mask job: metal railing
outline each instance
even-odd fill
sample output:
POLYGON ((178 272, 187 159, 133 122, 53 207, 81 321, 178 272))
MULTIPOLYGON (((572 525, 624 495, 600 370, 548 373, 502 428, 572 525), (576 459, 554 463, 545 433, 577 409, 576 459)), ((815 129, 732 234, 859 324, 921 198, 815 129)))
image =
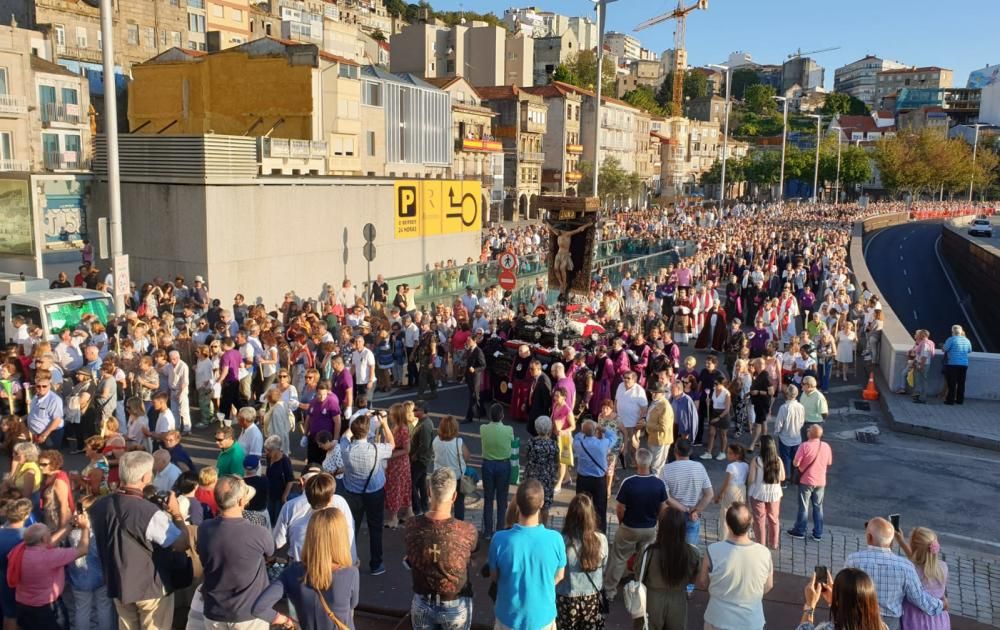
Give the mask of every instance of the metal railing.
POLYGON ((46 169, 53 170, 81 170, 87 168, 87 161, 81 156, 79 152, 67 151, 62 152, 47 152, 44 156, 44 164, 46 169))
POLYGON ((55 122, 59 123, 80 124, 80 104, 51 103, 45 103, 41 109, 42 123, 50 123, 55 122))
POLYGON ((544 162, 544 152, 519 151, 518 155, 520 161, 536 162, 544 162))
POLYGON ((265 158, 326 158, 328 146, 326 142, 295 139, 272 138, 262 137, 259 141, 261 156, 265 158))
POLYGON ((26 172, 30 170, 30 163, 26 160, 0 159, 0 171, 26 172))
POLYGON ((26 98, 22 96, 9 94, 0 94, 0 113, 12 113, 23 114, 28 112, 28 107, 26 98))

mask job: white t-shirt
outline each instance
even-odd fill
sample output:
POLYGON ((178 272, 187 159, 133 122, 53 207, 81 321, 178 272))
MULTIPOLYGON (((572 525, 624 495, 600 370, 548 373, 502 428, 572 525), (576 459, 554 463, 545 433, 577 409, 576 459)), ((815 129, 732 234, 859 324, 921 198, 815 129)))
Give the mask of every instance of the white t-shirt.
POLYGON ((259 428, 256 424, 252 424, 242 431, 237 441, 243 448, 245 455, 255 455, 259 457, 262 455, 263 447, 263 437, 259 428))
MULTIPOLYGON (((287 535, 289 547, 288 553, 290 560, 301 560, 301 551, 305 536, 308 523, 313 511, 303 497, 305 505, 305 512, 294 516, 287 526, 287 535)), ((358 560, 355 542, 354 522, 349 505, 344 498, 339 495, 333 495, 330 506, 339 509, 345 517, 348 527, 348 537, 353 561, 356 563, 358 560)))
POLYGON ((160 434, 176 429, 176 421, 173 414, 168 407, 159 413, 154 432, 160 434))
POLYGON ((749 469, 749 465, 745 462, 735 461, 728 464, 726 468, 726 472, 730 477, 730 484, 739 487, 745 487, 749 469))
POLYGON ((648 407, 648 401, 645 390, 639 385, 635 384, 630 388, 626 388, 624 383, 619 385, 614 398, 616 405, 619 418, 626 428, 633 428, 637 425, 642 411, 648 407))
MULTIPOLYGON (((367 385, 372 376, 371 370, 374 365, 375 361, 373 353, 366 347, 358 351, 353 352, 351 356, 351 362, 353 369, 354 383, 358 385, 367 385)), ((373 383, 375 378, 371 378, 373 383)))

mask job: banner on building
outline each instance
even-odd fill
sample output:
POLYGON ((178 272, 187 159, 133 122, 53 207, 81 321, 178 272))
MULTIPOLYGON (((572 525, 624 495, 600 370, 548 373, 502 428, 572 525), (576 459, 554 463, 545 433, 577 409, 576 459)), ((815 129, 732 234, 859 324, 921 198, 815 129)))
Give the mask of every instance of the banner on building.
POLYGON ((91 197, 92 177, 83 175, 68 175, 66 176, 46 176, 33 178, 38 193, 37 206, 41 210, 44 250, 49 251, 61 251, 80 248, 83 240, 88 238, 87 231, 87 215, 91 197))
POLYGON ((0 255, 15 255, 30 256, 34 254, 34 247, 32 224, 32 217, 29 193, 29 183, 27 179, 5 179, 0 181, 0 255))
POLYGON ((463 180, 398 180, 394 187, 394 233, 396 239, 402 239, 480 231, 482 226, 482 195, 480 182, 463 180))

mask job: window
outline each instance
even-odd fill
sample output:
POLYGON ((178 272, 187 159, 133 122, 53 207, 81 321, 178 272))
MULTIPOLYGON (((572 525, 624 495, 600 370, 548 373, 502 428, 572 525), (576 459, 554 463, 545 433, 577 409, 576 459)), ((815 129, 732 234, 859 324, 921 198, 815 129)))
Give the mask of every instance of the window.
POLYGON ((79 135, 71 134, 63 137, 65 151, 68 152, 76 153, 78 160, 81 149, 81 139, 79 135))
POLYGON ((156 40, 155 31, 153 27, 143 27, 143 46, 147 48, 155 48, 156 44, 156 40))
POLYGON ((65 46, 65 26, 58 24, 55 26, 56 42, 58 46, 63 47, 65 46))
POLYGON ((381 84, 373 82, 366 82, 363 90, 362 101, 365 105, 376 106, 382 106, 382 88, 381 84))
POLYGON ((217 4, 212 4, 212 13, 213 17, 217 17, 221 18, 224 17, 224 6, 217 4))
POLYGON ((375 131, 367 131, 366 137, 367 153, 370 158, 375 156, 375 131))
POLYGON ((338 69, 338 75, 343 78, 358 79, 358 68, 352 65, 341 63, 338 69))
POLYGON ((99 29, 97 32, 97 46, 98 50, 103 50, 103 42, 102 33, 99 29))
POLYGON ((0 68, 0 94, 8 94, 9 92, 7 78, 7 72, 6 68, 0 68))
POLYGON ((204 33, 206 29, 206 16, 190 13, 188 14, 189 22, 189 31, 196 33, 204 33))
POLYGON ((182 39, 181 38, 181 33, 177 31, 170 31, 170 42, 172 46, 176 47, 180 47, 182 39))
POLYGON ((88 47, 88 34, 86 28, 82 27, 76 27, 76 44, 78 48, 84 49, 88 47))
POLYGON ((62 88, 61 93, 63 105, 78 105, 78 94, 76 89, 70 88, 62 88))
POLYGON ((265 33, 267 36, 271 36, 272 32, 272 26, 269 22, 264 25, 265 27, 265 33))
POLYGON ((187 0, 187 6, 191 8, 204 9, 204 0, 187 0))
POLYGON ((0 160, 5 161, 9 161, 14 159, 12 147, 12 137, 11 132, 5 131, 0 132, 0 160))
POLYGON ((138 45, 139 41, 139 29, 138 25, 134 24, 129 24, 127 32, 127 40, 128 44, 133 45, 138 45))
POLYGON ((243 18, 243 10, 230 8, 230 18, 234 21, 238 22, 242 22, 243 18))

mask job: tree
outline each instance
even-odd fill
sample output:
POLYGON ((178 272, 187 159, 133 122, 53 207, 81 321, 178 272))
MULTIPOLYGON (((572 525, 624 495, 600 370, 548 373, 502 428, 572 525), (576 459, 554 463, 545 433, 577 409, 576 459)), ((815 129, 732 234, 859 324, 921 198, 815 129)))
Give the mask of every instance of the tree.
MULTIPOLYGON (((603 204, 614 198, 631 197, 641 191, 642 179, 635 173, 626 172, 615 157, 607 157, 600 167, 600 175, 598 183, 598 195, 603 204)), ((591 162, 582 160, 576 165, 583 175, 578 189, 587 193, 592 190, 593 182, 593 166, 591 162)))
POLYGON ((990 189, 1000 178, 1000 156, 996 151, 982 144, 978 147, 976 163, 974 169, 975 179, 969 181, 974 184, 974 190, 978 196, 985 197, 990 189))
POLYGON ((872 112, 870 108, 866 103, 851 95, 850 100, 850 104, 848 112, 851 115, 868 115, 872 112))
POLYGON ((559 63, 555 69, 551 77, 551 81, 557 81, 574 85, 578 85, 579 80, 565 63, 559 63))
POLYGON ((374 32, 372 33, 371 37, 376 41, 383 42, 387 40, 386 36, 380 28, 376 28, 374 32))
POLYGON ((649 86, 639 85, 637 88, 628 92, 623 95, 622 100, 636 107, 653 115, 658 116, 665 115, 665 111, 658 103, 652 90, 649 86))
POLYGON ((709 92, 707 78, 705 74, 701 72, 697 72, 693 70, 688 70, 685 75, 683 90, 684 96, 691 99, 700 98, 707 96, 709 92))
POLYGON ((407 7, 407 4, 402 0, 384 0, 384 5, 388 14, 394 17, 400 17, 405 15, 407 7))
POLYGON ((747 87, 745 91, 744 98, 745 107, 750 111, 759 115, 764 115, 772 113, 776 111, 775 91, 771 86, 759 84, 755 84, 747 87))
POLYGON ((850 110, 850 101, 851 97, 845 93, 832 92, 826 95, 821 111, 825 115, 835 115, 848 114, 850 110))
MULTIPOLYGON (((733 99, 744 100, 746 89, 752 85, 761 84, 760 79, 756 71, 750 68, 738 68, 733 71, 730 79, 733 99)), ((723 93, 725 88, 723 84, 723 93)))
MULTIPOLYGON (((597 74, 597 57, 593 51, 581 50, 566 62, 566 67, 569 72, 569 76, 573 81, 566 81, 572 84, 585 89, 595 89, 597 74)), ((603 67, 603 80, 604 92, 607 93, 607 88, 614 85, 616 76, 615 62, 609 57, 605 57, 603 67)))

